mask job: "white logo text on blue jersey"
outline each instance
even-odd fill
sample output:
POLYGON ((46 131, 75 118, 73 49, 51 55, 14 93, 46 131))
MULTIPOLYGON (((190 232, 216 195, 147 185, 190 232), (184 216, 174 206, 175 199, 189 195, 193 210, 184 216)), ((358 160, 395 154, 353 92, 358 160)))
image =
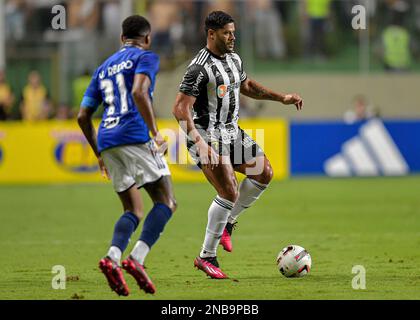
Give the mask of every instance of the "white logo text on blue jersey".
POLYGON ((111 77, 116 74, 120 72, 125 69, 128 70, 132 68, 134 64, 133 63, 131 60, 128 60, 124 61, 119 64, 115 64, 109 67, 108 68, 108 77, 111 77))

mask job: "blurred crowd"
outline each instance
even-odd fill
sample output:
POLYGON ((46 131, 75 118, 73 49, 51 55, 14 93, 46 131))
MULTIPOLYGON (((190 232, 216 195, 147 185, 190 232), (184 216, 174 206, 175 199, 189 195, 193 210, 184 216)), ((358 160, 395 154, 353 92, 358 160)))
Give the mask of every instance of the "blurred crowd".
MULTIPOLYGON (((120 24, 128 2, 130 11, 147 16, 152 25, 153 48, 161 56, 161 70, 171 70, 189 59, 206 42, 203 25, 206 15, 213 10, 223 10, 235 17, 237 32, 237 48, 252 48, 252 59, 268 61, 327 63, 348 47, 359 45, 361 30, 352 30, 352 6, 363 3, 367 9, 368 32, 373 54, 386 71, 401 72, 409 70, 413 61, 419 57, 419 44, 415 41, 420 38, 420 1, 410 0, 248 0, 235 1, 225 0, 73 0, 4 0, 5 24, 8 60, 23 59, 21 47, 42 54, 50 44, 54 53, 47 57, 58 56, 60 79, 42 79, 41 74, 48 78, 52 73, 38 70, 32 60, 28 64, 25 74, 21 74, 19 88, 12 88, 6 78, 4 72, 0 72, 0 119, 22 119, 29 120, 73 117, 94 67, 119 47, 120 24), (66 31, 51 30, 52 7, 58 3, 66 8, 66 31), (49 93, 53 81, 61 84, 59 97, 52 97, 49 93), (240 46, 245 40, 249 46, 240 46)), ((244 114, 257 115, 256 109, 244 114)))
POLYGON ((35 71, 30 72, 27 78, 27 82, 22 91, 21 96, 17 99, 9 84, 6 81, 4 72, 0 70, 0 120, 17 119, 21 119, 29 121, 36 121, 50 119, 53 115, 53 107, 47 89, 43 83, 39 73, 35 71), (13 111, 13 105, 16 100, 18 104, 17 110, 13 111))

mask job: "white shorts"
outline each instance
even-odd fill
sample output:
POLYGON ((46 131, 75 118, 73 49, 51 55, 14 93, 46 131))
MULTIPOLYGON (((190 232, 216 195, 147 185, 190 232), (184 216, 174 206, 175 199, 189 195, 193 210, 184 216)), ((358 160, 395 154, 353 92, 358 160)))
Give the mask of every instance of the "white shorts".
POLYGON ((150 141, 144 144, 129 145, 119 146, 104 150, 101 155, 113 184, 114 190, 117 192, 122 192, 127 190, 135 184, 139 189, 144 185, 158 180, 163 176, 171 175, 165 158, 161 155, 155 152, 156 149, 153 141, 150 141))

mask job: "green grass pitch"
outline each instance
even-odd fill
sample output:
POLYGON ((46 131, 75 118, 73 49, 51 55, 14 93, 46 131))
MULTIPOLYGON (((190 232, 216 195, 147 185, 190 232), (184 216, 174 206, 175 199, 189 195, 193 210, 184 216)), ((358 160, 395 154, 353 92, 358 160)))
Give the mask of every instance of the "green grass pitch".
MULTIPOLYGON (((149 255, 145 265, 157 288, 157 293, 153 296, 140 292, 132 278, 127 275, 127 281, 131 290, 130 297, 119 297, 109 289, 105 279, 97 267, 99 259, 105 254, 112 235, 113 225, 121 213, 120 202, 109 185, 4 186, 0 186, 0 299, 265 299, 420 299, 420 176, 404 178, 348 179, 305 178, 273 183, 256 205, 242 215, 233 236, 234 250, 230 254, 220 248, 218 255, 222 268, 231 278, 226 280, 212 280, 193 268, 193 260, 200 250, 207 219, 207 209, 215 194, 209 184, 175 184, 175 191, 179 207, 162 236, 149 255), (298 279, 287 279, 278 272, 275 261, 278 252, 288 244, 299 244, 311 253, 313 263, 311 273, 306 277, 298 279), (64 265, 68 278, 65 290, 54 290, 51 285, 53 265, 64 265), (366 270, 366 290, 352 289, 352 268, 356 265, 363 265, 366 270)), ((133 236, 128 251, 132 248, 140 232, 140 227, 133 236)), ((151 203, 144 194, 146 210, 150 209, 151 203)))

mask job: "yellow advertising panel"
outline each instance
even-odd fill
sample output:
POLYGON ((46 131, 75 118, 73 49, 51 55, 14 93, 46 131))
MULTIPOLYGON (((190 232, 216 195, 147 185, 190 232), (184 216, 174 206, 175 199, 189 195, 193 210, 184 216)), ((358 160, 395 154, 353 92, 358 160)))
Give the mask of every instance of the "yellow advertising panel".
POLYGON ((73 121, 66 122, 53 121, 49 122, 29 123, 17 122, 0 124, 0 147, 2 151, 2 159, 0 163, 0 182, 5 183, 39 183, 72 182, 94 182, 103 180, 98 171, 96 158, 78 128, 77 123, 73 121))
MULTIPOLYGON (((48 121, 36 123, 13 122, 0 124, 0 183, 66 183, 105 182, 98 170, 96 159, 75 121, 48 121)), ((283 119, 263 120, 245 120, 240 122, 241 127, 258 142, 267 155, 274 170, 274 177, 279 180, 288 176, 288 125, 283 119)), ((166 137, 169 143, 167 158, 174 181, 206 181, 199 168, 195 165, 187 151, 185 144, 185 136, 175 120, 159 120, 158 125, 161 131, 166 137)))
POLYGON ((278 119, 265 119, 247 120, 239 121, 239 125, 257 142, 264 151, 272 166, 274 174, 274 179, 278 180, 287 178, 289 174, 289 128, 287 120, 276 118, 278 119))

